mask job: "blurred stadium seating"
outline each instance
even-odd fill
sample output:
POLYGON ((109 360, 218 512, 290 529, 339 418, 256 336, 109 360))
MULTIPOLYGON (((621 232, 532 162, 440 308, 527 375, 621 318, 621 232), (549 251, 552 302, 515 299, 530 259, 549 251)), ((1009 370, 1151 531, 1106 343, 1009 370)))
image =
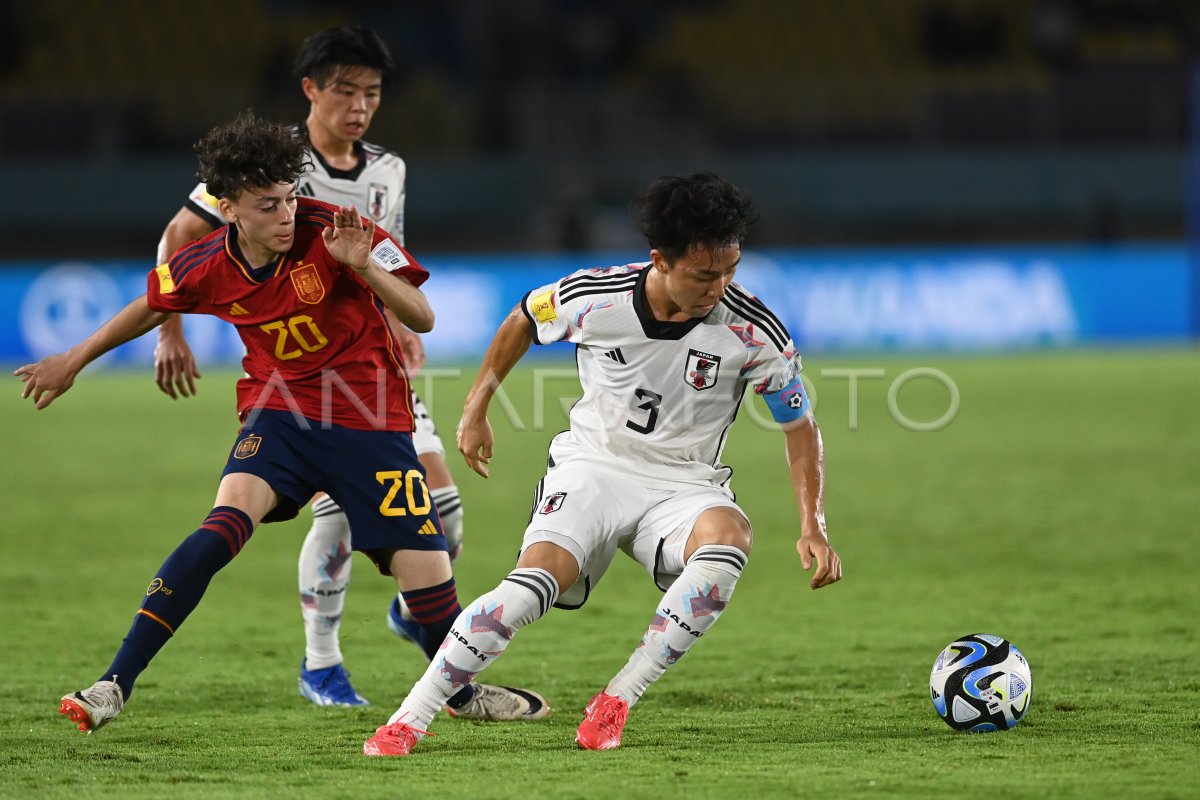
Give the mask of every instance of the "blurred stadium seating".
POLYGON ((759 244, 1020 239, 1178 238, 1183 233, 1188 80, 1200 5, 1182 0, 624 0, 525 0, 461 3, 178 2, 45 0, 35 6, 3 5, 0 29, 6 37, 0 62, 0 214, 34 207, 37 231, 49 231, 69 208, 81 235, 61 242, 65 252, 95 253, 98 231, 110 255, 147 253, 191 182, 190 142, 246 106, 278 119, 299 119, 306 107, 290 71, 291 55, 304 36, 327 25, 361 22, 379 29, 392 46, 400 66, 368 138, 399 150, 410 163, 410 229, 413 240, 440 250, 589 248, 633 245, 623 210, 635 189, 653 174, 710 167, 746 185, 769 212, 755 235, 759 244), (94 207, 120 186, 121 207, 94 207))

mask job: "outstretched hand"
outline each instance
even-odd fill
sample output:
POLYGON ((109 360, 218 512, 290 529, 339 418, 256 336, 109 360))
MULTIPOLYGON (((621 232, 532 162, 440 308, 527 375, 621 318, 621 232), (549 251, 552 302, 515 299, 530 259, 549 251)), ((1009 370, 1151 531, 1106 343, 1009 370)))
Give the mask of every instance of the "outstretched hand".
POLYGON ((803 534, 797 543, 797 550, 801 558, 803 569, 808 572, 816 561, 817 567, 810 582, 810 588, 816 590, 842 579, 842 567, 840 559, 824 534, 816 535, 803 534))
POLYGON ((61 353, 47 357, 36 363, 24 365, 14 370, 13 375, 17 377, 24 383, 21 399, 32 397, 36 410, 44 409, 65 392, 70 389, 78 372, 70 363, 67 354, 61 353))
POLYGON ((341 206, 334 212, 333 225, 322 230, 322 237, 330 255, 340 262, 349 266, 359 273, 365 272, 370 264, 369 258, 375 229, 374 221, 367 217, 365 226, 356 206, 345 207, 341 206))

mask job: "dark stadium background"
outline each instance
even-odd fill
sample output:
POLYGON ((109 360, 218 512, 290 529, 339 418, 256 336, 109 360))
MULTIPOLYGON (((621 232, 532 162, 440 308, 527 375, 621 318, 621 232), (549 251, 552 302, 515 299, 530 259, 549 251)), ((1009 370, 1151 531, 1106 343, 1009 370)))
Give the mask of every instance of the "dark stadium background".
POLYGON ((216 3, 48 1, 0 6, 0 214, 20 224, 3 235, 6 257, 133 257, 152 253, 159 232, 192 185, 191 141, 248 106, 275 119, 300 121, 307 107, 289 66, 301 38, 326 25, 362 23, 381 31, 400 63, 368 138, 401 152, 410 166, 409 241, 423 251, 608 249, 639 245, 626 221, 627 202, 648 177, 662 172, 709 167, 734 179, 771 211, 752 234, 757 246, 863 243, 1033 241, 1114 242, 1184 238, 1190 79, 1200 8, 1185 0, 613 0, 330 3, 274 0, 216 3))

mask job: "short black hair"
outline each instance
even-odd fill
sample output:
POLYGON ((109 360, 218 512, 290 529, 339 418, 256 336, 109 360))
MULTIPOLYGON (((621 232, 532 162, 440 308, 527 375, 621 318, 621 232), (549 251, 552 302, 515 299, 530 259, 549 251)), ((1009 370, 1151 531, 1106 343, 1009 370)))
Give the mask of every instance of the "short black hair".
POLYGON ((204 183, 210 195, 234 201, 244 190, 294 182, 312 165, 306 141, 291 127, 265 121, 247 110, 231 122, 214 128, 195 144, 193 148, 199 159, 197 178, 204 183))
POLYGON ((343 67, 364 67, 375 70, 384 78, 393 70, 393 62, 389 49, 376 32, 363 26, 349 26, 338 28, 328 28, 307 38, 303 43, 294 61, 294 72, 297 78, 310 77, 322 89, 343 67))
POLYGON ((634 204, 634 212, 650 247, 659 250, 669 263, 673 263, 695 246, 705 246, 711 249, 744 243, 748 226, 757 219, 750 196, 710 171, 685 175, 663 176, 656 179, 643 191, 634 204))

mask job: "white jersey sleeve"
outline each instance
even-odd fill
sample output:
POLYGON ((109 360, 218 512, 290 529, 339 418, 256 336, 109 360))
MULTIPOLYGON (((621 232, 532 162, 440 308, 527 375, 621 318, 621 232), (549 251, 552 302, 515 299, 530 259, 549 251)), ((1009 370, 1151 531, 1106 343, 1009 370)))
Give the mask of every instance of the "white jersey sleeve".
POLYGON ((536 344, 548 344, 563 341, 579 344, 585 343, 585 329, 591 312, 612 306, 610 294, 631 291, 644 264, 616 267, 594 268, 580 270, 556 282, 534 289, 526 295, 522 302, 522 309, 532 326, 536 344))
POLYGON ((801 378, 802 360, 786 328, 760 300, 735 282, 729 286, 722 304, 725 310, 735 314, 729 326, 747 348, 747 360, 741 367, 740 376, 758 395, 762 396, 778 422, 789 422, 802 416, 810 409, 801 378))
POLYGON ((218 199, 207 192, 206 183, 200 182, 189 195, 185 205, 202 219, 215 229, 224 226, 224 222, 217 209, 218 199))
POLYGON ((397 182, 399 186, 398 196, 389 222, 385 226, 400 244, 404 245, 404 234, 405 206, 407 189, 406 184, 406 167, 403 160, 398 157, 395 160, 395 167, 397 174, 397 182))

